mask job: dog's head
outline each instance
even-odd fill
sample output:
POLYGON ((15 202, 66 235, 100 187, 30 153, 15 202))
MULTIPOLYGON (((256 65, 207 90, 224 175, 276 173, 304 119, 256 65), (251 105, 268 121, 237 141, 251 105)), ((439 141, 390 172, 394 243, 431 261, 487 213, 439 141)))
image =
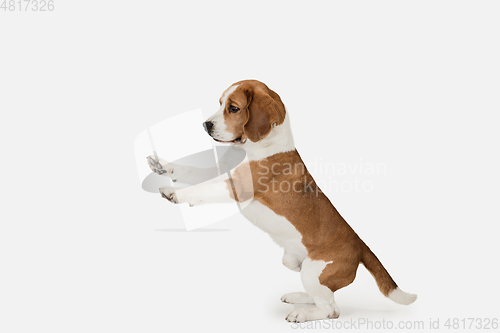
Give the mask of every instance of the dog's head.
POLYGON ((257 142, 268 136, 274 126, 282 124, 285 117, 285 108, 279 96, 262 82, 255 80, 243 80, 235 83, 226 89, 219 100, 220 104, 219 110, 206 121, 203 125, 208 134, 215 140, 219 142, 236 144, 245 143, 247 139, 253 142, 257 142))

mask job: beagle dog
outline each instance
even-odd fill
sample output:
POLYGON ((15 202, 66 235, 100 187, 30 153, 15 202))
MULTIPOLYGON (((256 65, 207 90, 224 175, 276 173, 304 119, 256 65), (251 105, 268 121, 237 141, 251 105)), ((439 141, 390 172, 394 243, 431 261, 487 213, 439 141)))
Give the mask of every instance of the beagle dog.
POLYGON ((290 322, 300 322, 339 317, 340 311, 334 300, 334 292, 352 283, 355 278, 358 266, 361 262, 374 277, 382 294, 399 304, 407 305, 416 301, 416 295, 403 292, 397 285, 375 255, 347 223, 316 184, 304 164, 295 147, 291 131, 289 117, 280 96, 258 80, 244 80, 233 84, 220 96, 220 109, 203 124, 206 131, 215 141, 235 145, 245 150, 248 159, 231 171, 231 177, 224 175, 209 179, 214 173, 170 163, 152 156, 148 157, 150 167, 155 173, 170 177, 175 181, 189 183, 191 175, 205 173, 206 177, 197 175, 196 179, 205 181, 186 188, 162 187, 159 193, 174 204, 187 203, 192 206, 209 203, 245 202, 249 204, 241 211, 244 216, 259 228, 268 233, 277 244, 284 248, 283 264, 291 270, 300 272, 305 292, 293 292, 284 295, 281 300, 287 303, 310 303, 309 307, 297 307, 285 318, 290 322))

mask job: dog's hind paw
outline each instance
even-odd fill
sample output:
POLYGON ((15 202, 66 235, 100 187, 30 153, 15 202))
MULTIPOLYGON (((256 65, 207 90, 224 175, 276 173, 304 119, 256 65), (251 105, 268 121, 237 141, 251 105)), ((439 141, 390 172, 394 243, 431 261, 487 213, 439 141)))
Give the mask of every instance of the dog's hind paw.
POLYGON ((287 321, 292 322, 302 322, 327 319, 338 318, 339 314, 338 309, 335 310, 330 313, 320 308, 315 306, 316 307, 300 308, 295 308, 286 318, 287 321))
POLYGON ((296 304, 314 304, 314 301, 312 297, 308 294, 304 292, 291 292, 293 293, 288 293, 284 295, 281 297, 281 301, 285 303, 296 304))

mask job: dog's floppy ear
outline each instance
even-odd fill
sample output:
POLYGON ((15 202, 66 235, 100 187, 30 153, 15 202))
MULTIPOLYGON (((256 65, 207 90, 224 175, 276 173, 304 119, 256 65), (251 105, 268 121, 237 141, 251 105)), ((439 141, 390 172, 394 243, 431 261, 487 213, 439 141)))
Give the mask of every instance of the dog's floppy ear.
POLYGON ((278 111, 279 105, 270 95, 261 90, 254 90, 250 102, 246 109, 247 115, 247 121, 244 127, 244 133, 252 142, 256 142, 266 137, 270 132, 273 126, 278 120, 278 111))

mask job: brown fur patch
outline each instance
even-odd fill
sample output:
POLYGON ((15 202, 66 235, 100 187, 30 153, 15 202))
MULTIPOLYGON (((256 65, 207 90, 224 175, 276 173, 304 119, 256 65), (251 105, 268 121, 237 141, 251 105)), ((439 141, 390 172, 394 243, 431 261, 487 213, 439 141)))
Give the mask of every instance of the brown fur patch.
POLYGON ((279 153, 258 161, 252 161, 243 166, 237 167, 232 176, 232 182, 226 181, 232 198, 241 202, 253 197, 277 214, 286 218, 297 230, 302 236, 302 242, 307 249, 309 258, 313 260, 334 261, 326 266, 319 278, 320 282, 334 291, 351 284, 355 277, 358 265, 361 261, 375 278, 382 293, 387 296, 390 291, 394 290, 397 286, 385 269, 375 256, 343 218, 316 184, 296 150, 288 152, 279 153))

